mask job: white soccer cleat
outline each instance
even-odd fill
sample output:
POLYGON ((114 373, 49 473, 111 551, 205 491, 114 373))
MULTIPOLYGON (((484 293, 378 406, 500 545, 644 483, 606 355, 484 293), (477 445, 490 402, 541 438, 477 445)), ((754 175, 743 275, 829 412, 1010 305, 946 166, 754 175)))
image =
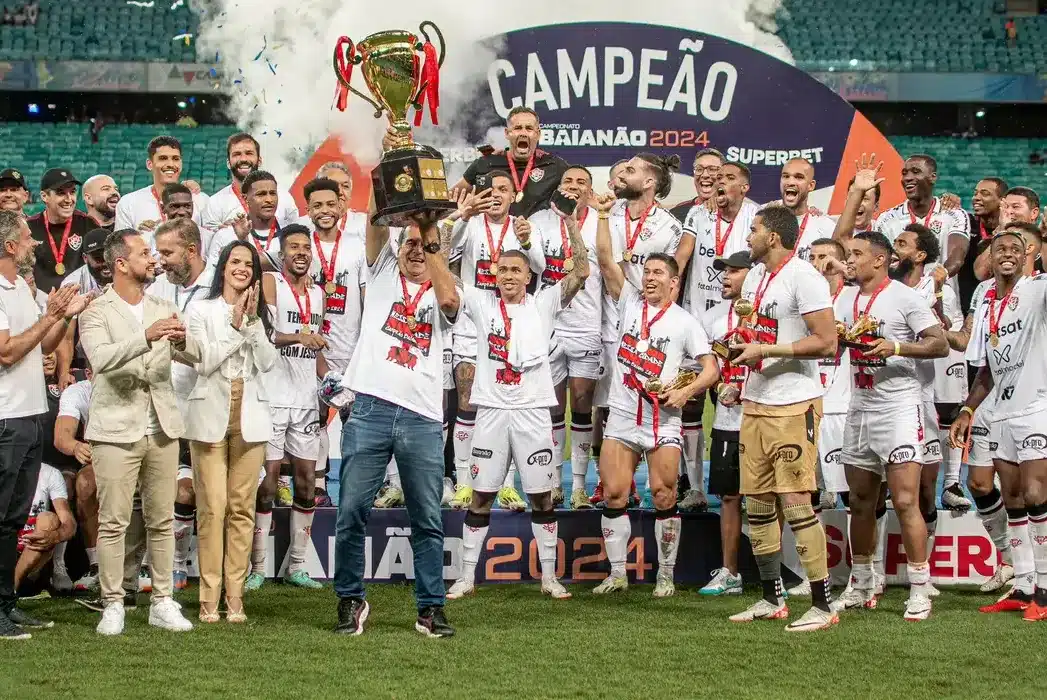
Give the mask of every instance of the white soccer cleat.
POLYGON ((114 636, 122 634, 124 629, 125 613, 123 602, 121 600, 107 603, 102 613, 102 618, 96 627, 96 633, 106 636, 114 636))
POLYGON ((474 582, 464 579, 458 579, 448 590, 445 597, 450 600, 456 600, 475 593, 475 586, 474 582))
POLYGON ((886 576, 883 574, 875 573, 875 592, 876 596, 880 596, 884 595, 887 585, 886 580, 886 576))
POLYGON ((809 632, 827 629, 839 623, 839 616, 834 612, 826 612, 816 607, 812 607, 800 618, 790 623, 785 627, 785 631, 790 632, 809 632))
POLYGON ((908 621, 924 621, 930 616, 932 609, 932 601, 930 597, 923 592, 914 587, 911 591, 905 607, 904 619, 908 621))
POLYGON ((697 592, 701 595, 709 596, 732 595, 737 595, 743 592, 742 580, 740 576, 733 574, 725 567, 714 570, 711 580, 697 592))
POLYGON ((787 591, 789 597, 811 597, 812 593, 810 583, 809 581, 805 579, 798 584, 787 591))
POLYGON ((652 595, 656 598, 664 598, 672 596, 675 592, 675 586, 672 577, 659 571, 656 580, 656 584, 652 595))
POLYGON ((554 508, 560 507, 564 504, 565 500, 565 494, 564 490, 561 486, 553 487, 551 494, 554 508))
POLYGON ((99 590, 99 579, 97 573, 93 574, 89 572, 76 581, 73 586, 75 592, 91 592, 99 590))
POLYGON ((441 506, 445 507, 449 506, 454 496, 454 490, 451 478, 445 477, 443 481, 443 487, 441 501, 441 506))
POLYGON ((51 581, 52 587, 58 592, 65 593, 73 590, 73 583, 66 570, 61 570, 55 569, 52 574, 51 581))
POLYGON ((775 620, 788 618, 788 609, 784 601, 777 604, 773 604, 762 598, 742 612, 729 617, 729 621, 738 623, 759 620, 775 620))
POLYGON ((554 577, 543 578, 541 589, 542 595, 548 595, 555 599, 561 600, 570 599, 572 595, 562 584, 559 580, 554 577))
POLYGON ((1014 569, 1011 564, 1003 563, 997 567, 992 576, 979 587, 980 592, 985 593, 995 592, 1001 589, 1014 578, 1014 569))
POLYGON ((971 501, 964 493, 961 487, 957 482, 943 489, 941 500, 943 507, 950 510, 961 511, 967 511, 971 509, 972 505, 971 501))
POLYGON ((152 626, 170 631, 179 632, 190 631, 193 627, 191 622, 182 615, 180 607, 170 597, 162 597, 153 601, 150 607, 148 623, 152 626))
POLYGON ((853 587, 850 581, 845 589, 838 598, 831 603, 832 610, 837 612, 859 608, 870 609, 876 608, 878 599, 874 589, 861 589, 853 587))
POLYGON ((628 587, 628 579, 624 576, 616 576, 612 574, 606 578, 597 587, 593 589, 593 594, 597 595, 601 595, 619 591, 625 591, 628 587))
POLYGON ((940 591, 933 584, 929 583, 926 586, 926 595, 931 598, 935 598, 940 596, 940 591))
POLYGON ((404 496, 403 492, 400 488, 389 486, 378 497, 374 503, 374 508, 384 509, 404 506, 404 496))
POLYGON ((708 507, 708 500, 706 496, 702 491, 695 489, 688 489, 677 504, 679 509, 685 511, 705 511, 708 507))

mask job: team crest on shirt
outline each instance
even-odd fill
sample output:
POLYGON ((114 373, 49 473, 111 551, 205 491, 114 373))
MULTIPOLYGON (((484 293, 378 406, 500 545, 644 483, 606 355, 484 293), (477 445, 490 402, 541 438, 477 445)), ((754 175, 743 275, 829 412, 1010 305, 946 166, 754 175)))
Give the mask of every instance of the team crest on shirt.
POLYGON ((530 180, 537 183, 543 180, 545 173, 544 169, 538 168, 534 168, 529 177, 530 180))
POLYGON ((383 331, 397 340, 400 344, 390 347, 386 360, 413 370, 417 363, 418 357, 414 351, 419 351, 424 356, 428 356, 432 339, 434 306, 429 306, 417 309, 414 315, 415 325, 413 329, 408 324, 405 304, 401 300, 393 303, 386 321, 383 325, 383 331))
POLYGON ((1012 293, 1008 301, 1007 307, 1010 311, 1014 311, 1017 309, 1019 301, 1019 297, 1012 293))
POLYGON ((778 302, 774 301, 761 309, 757 314, 752 329, 755 334, 755 342, 763 344, 776 344, 778 340, 779 325, 776 316, 778 302))
POLYGON ((55 398, 59 398, 61 394, 58 384, 48 384, 47 387, 48 392, 51 396, 55 398))
POLYGON ((78 251, 81 247, 83 241, 81 236, 77 234, 74 234, 69 237, 68 242, 69 247, 73 249, 78 251))
POLYGON ((553 285, 562 280, 568 274, 564 267, 566 259, 562 246, 556 253, 546 252, 545 257, 546 266, 541 276, 541 282, 542 288, 553 285))
POLYGON ((477 258, 474 280, 474 285, 476 288, 490 291, 496 290, 496 277, 495 266, 491 259, 491 255, 487 248, 486 244, 481 243, 479 254, 477 258))
POLYGON ((942 225, 941 221, 936 219, 931 222, 929 227, 931 231, 932 231, 936 234, 940 234, 942 229, 942 225))

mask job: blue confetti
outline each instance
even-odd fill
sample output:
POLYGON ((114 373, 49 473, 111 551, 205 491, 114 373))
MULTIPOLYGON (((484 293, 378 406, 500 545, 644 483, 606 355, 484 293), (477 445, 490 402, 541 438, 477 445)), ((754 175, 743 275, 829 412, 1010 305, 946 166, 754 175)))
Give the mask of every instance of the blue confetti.
POLYGON ((257 53, 253 60, 256 61, 260 59, 265 51, 267 46, 267 41, 265 35, 263 35, 263 46, 261 50, 257 53))
POLYGON ((216 53, 214 61, 216 63, 220 62, 220 53, 216 51, 216 53))
POLYGON ((274 75, 276 74, 276 70, 274 64, 273 64, 267 59, 266 58, 266 62, 269 68, 274 75))
POLYGON ((282 132, 278 130, 275 130, 275 132, 278 137, 282 137, 282 132))
POLYGON ((211 68, 209 72, 209 75, 213 78, 217 77, 217 71, 215 68, 211 68))

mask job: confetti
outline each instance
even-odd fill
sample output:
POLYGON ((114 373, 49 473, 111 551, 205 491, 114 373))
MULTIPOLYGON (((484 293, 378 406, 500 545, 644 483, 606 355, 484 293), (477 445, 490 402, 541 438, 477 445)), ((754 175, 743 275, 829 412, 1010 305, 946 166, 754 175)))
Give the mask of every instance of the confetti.
POLYGON ((175 0, 175 2, 171 5, 170 10, 173 10, 172 11, 176 9, 184 4, 184 0, 175 0))
POLYGON ((188 45, 193 35, 189 33, 183 33, 172 37, 172 41, 176 41, 183 40, 185 41, 186 45, 188 45))
POLYGON ((275 130, 275 132, 278 137, 282 137, 282 132, 278 130, 275 130))
POLYGON ((209 71, 209 73, 210 77, 215 78, 217 77, 217 71, 216 69, 212 67, 209 71))
POLYGON ((256 61, 260 59, 265 51, 267 47, 267 42, 266 37, 267 36, 263 35, 263 46, 261 50, 257 53, 253 60, 256 61))
POLYGON ((127 4, 143 8, 150 8, 154 7, 154 1, 150 0, 146 2, 138 0, 127 0, 127 4))
POLYGON ((271 63, 267 58, 266 62, 269 68, 274 75, 276 74, 276 69, 275 65, 271 63))

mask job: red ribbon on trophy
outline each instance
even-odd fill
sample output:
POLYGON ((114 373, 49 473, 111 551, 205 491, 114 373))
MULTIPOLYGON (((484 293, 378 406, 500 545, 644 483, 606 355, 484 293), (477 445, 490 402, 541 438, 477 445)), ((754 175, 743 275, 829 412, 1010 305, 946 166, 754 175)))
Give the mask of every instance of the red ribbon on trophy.
MULTIPOLYGON (((438 125, 439 91, 439 59, 436 47, 428 39, 423 46, 423 51, 425 58, 424 63, 421 67, 420 82, 422 86, 422 91, 419 95, 417 109, 415 115, 414 126, 419 127, 422 123, 424 106, 427 101, 429 105, 430 119, 433 125, 438 125)), ((420 59, 416 53, 414 58, 416 75, 418 74, 420 59)))
POLYGON ((355 44, 349 37, 343 36, 338 39, 335 52, 337 64, 337 70, 343 81, 339 81, 336 90, 336 106, 339 111, 346 111, 349 93, 348 87, 351 83, 352 72, 356 54, 355 44), (348 50, 343 49, 348 45, 348 50))

